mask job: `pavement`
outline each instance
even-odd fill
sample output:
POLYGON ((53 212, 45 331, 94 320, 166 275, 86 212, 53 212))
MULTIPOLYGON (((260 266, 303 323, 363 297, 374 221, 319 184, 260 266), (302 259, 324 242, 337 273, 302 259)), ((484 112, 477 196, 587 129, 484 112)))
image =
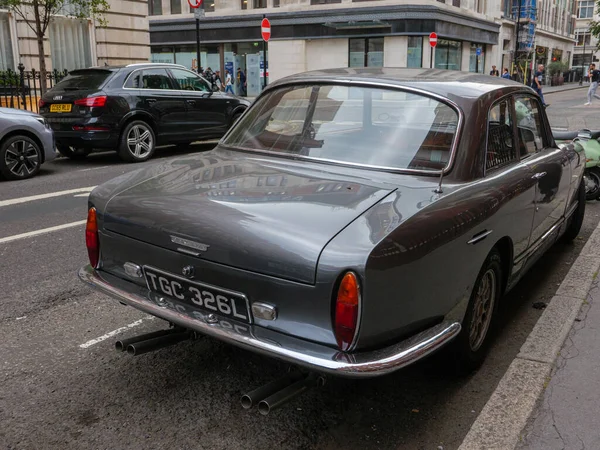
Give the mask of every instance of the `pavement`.
MULTIPOLYGON (((0 386, 0 449, 157 449, 170 448, 245 449, 249 448, 322 449, 458 449, 504 380, 513 370, 539 320, 555 309, 566 315, 562 308, 552 307, 554 299, 565 294, 557 291, 571 270, 582 271, 578 258, 600 244, 595 234, 600 220, 600 202, 589 202, 582 232, 573 245, 558 243, 540 260, 517 286, 503 299, 491 352, 479 371, 465 378, 450 377, 442 353, 387 377, 364 381, 331 379, 323 389, 310 391, 266 417, 240 408, 240 395, 283 374, 286 365, 207 338, 136 357, 115 353, 114 340, 164 328, 160 321, 111 300, 80 283, 75 273, 87 260, 83 236, 87 194, 94 185, 147 164, 123 164, 114 153, 100 153, 78 162, 62 158, 44 165, 38 177, 20 182, 0 182, 0 386), (535 307, 539 302, 550 304, 544 311, 535 307)), ((557 112, 579 107, 579 94, 577 90, 552 93, 557 112)), ((183 153, 172 147, 159 150, 153 161, 177 157, 183 153)), ((196 145, 185 151, 190 154, 211 149, 211 145, 196 145)), ((529 393, 531 412, 543 387, 529 393)), ((515 442, 531 414, 524 415, 515 442)), ((566 285, 563 289, 572 294, 577 286, 566 285)))

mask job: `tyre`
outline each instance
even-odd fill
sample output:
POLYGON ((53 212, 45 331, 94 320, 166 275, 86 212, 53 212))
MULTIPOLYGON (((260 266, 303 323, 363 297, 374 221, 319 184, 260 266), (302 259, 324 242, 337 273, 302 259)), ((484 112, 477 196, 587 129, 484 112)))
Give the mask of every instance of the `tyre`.
POLYGON ((243 110, 242 112, 236 112, 232 117, 231 123, 230 125, 230 129, 236 123, 243 114, 243 110))
POLYGON ((39 145, 32 139, 26 136, 18 135, 5 140, 0 146, 0 175, 6 179, 11 180, 17 180, 29 178, 34 176, 39 172, 42 160, 42 154, 39 145))
POLYGON ((92 149, 86 148, 79 148, 62 144, 57 144, 56 148, 60 154, 71 159, 83 159, 87 157, 91 153, 92 149))
POLYGON ((584 174, 584 182, 585 196, 586 200, 593 200, 597 198, 600 194, 600 169, 593 167, 595 168, 585 169, 584 174))
POLYGON ((155 151, 156 141, 154 132, 151 126, 143 121, 137 120, 129 123, 125 126, 121 134, 118 152, 120 158, 125 161, 130 162, 142 162, 151 158, 155 151))
POLYGON ((487 257, 477 277, 462 325, 461 331, 450 347, 450 351, 457 374, 465 374, 471 372, 479 367, 484 360, 489 348, 491 331, 494 323, 494 318, 502 292, 503 271, 500 253, 494 248, 487 257))
POLYGON ((578 204, 577 208, 569 220, 568 226, 563 236, 566 241, 569 242, 573 241, 578 235, 582 226, 585 214, 586 202, 586 191, 585 180, 582 180, 578 190, 577 197, 578 204))

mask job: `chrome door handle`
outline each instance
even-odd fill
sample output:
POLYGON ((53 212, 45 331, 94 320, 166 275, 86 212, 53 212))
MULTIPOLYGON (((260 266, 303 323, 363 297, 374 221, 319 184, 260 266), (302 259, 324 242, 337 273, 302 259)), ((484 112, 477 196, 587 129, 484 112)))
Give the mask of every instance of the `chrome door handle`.
POLYGON ((187 100, 187 103, 191 105, 194 105, 195 104, 195 100, 187 100))
POLYGON ((534 174, 532 177, 532 179, 540 179, 544 177, 547 173, 545 172, 541 172, 534 174))
POLYGON ((150 98, 151 99, 147 99, 148 103, 152 103, 156 102, 156 99, 150 98))

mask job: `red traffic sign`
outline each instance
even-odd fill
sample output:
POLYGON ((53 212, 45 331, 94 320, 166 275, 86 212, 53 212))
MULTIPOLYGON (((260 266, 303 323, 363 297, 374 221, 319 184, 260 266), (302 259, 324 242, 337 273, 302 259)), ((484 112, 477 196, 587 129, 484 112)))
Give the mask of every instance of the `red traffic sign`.
POLYGON ((191 8, 198 8, 202 5, 203 1, 204 0, 188 0, 188 3, 191 8))
POLYGON ((265 41, 269 41, 269 40, 271 36, 271 26, 270 22, 267 18, 263 18, 261 24, 261 31, 262 39, 265 41))
POLYGON ((429 43, 432 48, 435 47, 436 47, 438 38, 437 33, 433 32, 429 34, 429 43))

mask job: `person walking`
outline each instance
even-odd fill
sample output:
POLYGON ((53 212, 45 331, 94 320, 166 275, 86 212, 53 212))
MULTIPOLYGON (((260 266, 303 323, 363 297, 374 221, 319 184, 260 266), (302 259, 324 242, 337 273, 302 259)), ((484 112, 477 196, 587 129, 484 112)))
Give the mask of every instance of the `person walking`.
POLYGON ((503 73, 501 77, 507 79, 512 79, 512 78, 509 72, 508 68, 504 68, 503 71, 503 73))
POLYGON ((497 71, 496 65, 492 65, 492 70, 490 71, 490 75, 493 76, 498 76, 500 75, 498 69, 497 71))
POLYGON ((229 93, 234 94, 232 80, 232 76, 230 72, 228 71, 226 71, 225 91, 225 93, 229 93))
POLYGON ((542 83, 544 71, 544 65, 539 63, 537 70, 534 75, 531 86, 538 94, 541 98, 544 107, 550 106, 545 102, 542 90, 542 83))
POLYGON ((587 103, 585 103, 585 106, 591 105, 593 97, 600 99, 596 94, 597 89, 600 81, 600 70, 596 70, 595 64, 591 64, 589 68, 590 86, 588 90, 587 97, 587 103))
POLYGON ((244 96, 246 95, 246 77, 244 72, 239 68, 238 67, 237 76, 237 83, 239 87, 241 95, 244 96))

